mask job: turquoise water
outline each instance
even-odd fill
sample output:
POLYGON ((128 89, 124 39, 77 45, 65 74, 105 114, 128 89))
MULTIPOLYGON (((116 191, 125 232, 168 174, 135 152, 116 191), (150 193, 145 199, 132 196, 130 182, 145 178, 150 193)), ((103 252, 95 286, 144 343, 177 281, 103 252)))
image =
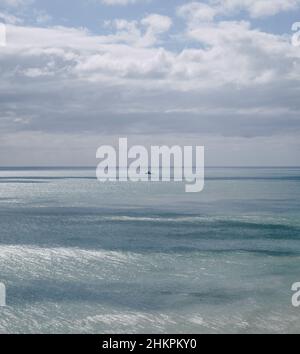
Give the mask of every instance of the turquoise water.
POLYGON ((300 168, 285 168, 281 169, 211 168, 206 170, 205 190, 199 194, 186 194, 182 183, 130 183, 111 182, 103 184, 95 180, 95 171, 88 169, 0 169, 0 280, 7 286, 7 308, 0 308, 0 333, 251 333, 265 333, 300 332, 300 310, 291 306, 291 285, 300 279, 300 168))

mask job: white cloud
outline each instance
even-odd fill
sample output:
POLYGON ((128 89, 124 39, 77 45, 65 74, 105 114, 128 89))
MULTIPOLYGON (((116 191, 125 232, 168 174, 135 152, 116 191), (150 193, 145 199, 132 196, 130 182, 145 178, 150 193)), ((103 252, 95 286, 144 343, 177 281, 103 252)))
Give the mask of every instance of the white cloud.
POLYGON ((110 5, 121 5, 123 6, 136 3, 145 1, 149 1, 147 0, 101 0, 103 4, 110 5))
POLYGON ((36 0, 0 0, 0 5, 8 6, 11 7, 15 7, 27 5, 32 3, 36 0))
POLYGON ((179 7, 177 10, 177 14, 182 17, 186 18, 194 23, 199 21, 201 22, 212 21, 217 13, 217 8, 215 8, 204 3, 196 2, 191 2, 179 7))
POLYGON ((238 14, 243 11, 247 12, 251 18, 255 18, 271 16, 286 11, 297 10, 300 6, 300 0, 209 0, 208 3, 198 1, 190 2, 184 5, 178 7, 177 12, 178 15, 185 18, 190 22, 194 23, 199 22, 197 23, 212 21, 217 15, 224 16, 230 16, 238 14))
POLYGON ((189 136, 194 134, 259 139, 266 135, 276 145, 272 137, 297 135, 300 129, 299 118, 300 103, 298 95, 299 89, 300 55, 299 48, 293 47, 285 36, 270 34, 254 28, 246 21, 213 21, 215 14, 206 7, 193 5, 179 9, 179 14, 187 19, 187 27, 182 36, 188 48, 180 50, 181 42, 174 42, 176 51, 164 46, 164 41, 173 22, 170 18, 156 14, 151 14, 141 20, 130 21, 121 19, 107 23, 108 35, 94 35, 84 28, 51 27, 45 28, 8 25, 8 46, 0 50, 0 127, 2 136, 36 136, 37 132, 47 135, 51 142, 51 135, 67 134, 75 136, 84 132, 88 137, 92 134, 115 135, 126 134, 155 136, 160 134, 189 136))
POLYGON ((105 25, 108 28, 116 29, 116 32, 107 36, 101 38, 105 43, 125 43, 137 46, 144 47, 152 46, 156 44, 160 43, 160 36, 166 32, 168 32, 172 25, 172 21, 169 17, 156 14, 151 14, 139 21, 128 21, 124 19, 117 19, 113 21, 106 22, 105 25))
POLYGON ((190 62, 186 56, 187 66, 182 65, 181 71, 185 68, 193 77, 197 77, 197 73, 202 73, 203 78, 208 77, 208 86, 211 82, 228 83, 233 83, 240 85, 268 84, 280 77, 287 79, 287 77, 295 77, 295 66, 299 68, 299 52, 292 47, 289 39, 284 36, 276 35, 253 29, 249 21, 216 21, 214 17, 219 14, 232 13, 234 9, 245 7, 250 11, 250 6, 258 3, 262 4, 265 0, 257 1, 247 0, 243 2, 237 0, 215 1, 211 0, 211 6, 196 2, 186 4, 177 8, 177 14, 186 19, 187 28, 182 40, 187 40, 200 43, 203 49, 199 50, 194 49, 183 51, 181 55, 188 54, 196 58, 195 62, 190 62))
POLYGON ((1 20, 8 24, 16 24, 24 22, 20 18, 5 12, 0 12, 0 20, 1 20))
POLYGON ((172 25, 172 21, 170 17, 160 15, 156 14, 152 14, 142 19, 141 24, 147 27, 151 32, 156 33, 162 33, 166 32, 170 29, 172 25))
POLYGON ((300 4, 300 0, 221 0, 211 0, 210 2, 220 8, 225 12, 228 11, 230 12, 243 10, 248 11, 251 17, 261 17, 274 15, 281 12, 293 10, 299 8, 300 4))
MULTIPOLYGON (((193 116, 201 113, 209 115, 222 112, 226 115, 231 114, 236 109, 258 108, 264 111, 268 108, 268 114, 277 114, 279 107, 287 109, 295 94, 291 87, 299 86, 297 80, 300 64, 300 54, 298 48, 293 47, 286 38, 252 29, 248 22, 227 21, 216 24, 210 23, 189 28, 186 33, 187 38, 200 42, 202 46, 183 50, 179 53, 155 46, 155 42, 146 46, 136 45, 143 36, 138 32, 134 34, 137 24, 120 21, 116 25, 120 31, 124 29, 127 36, 132 25, 133 39, 119 40, 121 35, 93 36, 87 30, 60 27, 48 28, 34 28, 14 26, 8 26, 9 38, 8 46, 0 54, 0 63, 2 68, 1 89, 5 91, 11 87, 16 96, 25 87, 28 95, 28 87, 32 92, 32 99, 36 100, 41 95, 40 86, 44 87, 57 98, 60 82, 70 83, 70 91, 82 104, 82 91, 91 84, 87 91, 95 90, 91 97, 104 97, 111 91, 111 99, 107 99, 102 102, 103 112, 107 110, 113 114, 136 112, 147 114, 153 112, 191 112, 193 116), (284 84, 290 95, 289 104, 280 97, 280 91, 284 84), (115 96, 121 94, 123 98, 117 103, 110 100, 115 96), (240 95, 243 93, 252 95, 251 102, 240 95), (30 78, 35 80, 24 86, 23 80, 30 78), (233 111, 229 112, 226 101, 228 97, 233 111)), ((158 26, 158 17, 149 16, 145 22, 154 33, 168 29, 167 20, 164 26, 158 26)), ((293 106, 298 108, 298 97, 293 106)), ((61 92, 62 97, 67 93, 61 92)))

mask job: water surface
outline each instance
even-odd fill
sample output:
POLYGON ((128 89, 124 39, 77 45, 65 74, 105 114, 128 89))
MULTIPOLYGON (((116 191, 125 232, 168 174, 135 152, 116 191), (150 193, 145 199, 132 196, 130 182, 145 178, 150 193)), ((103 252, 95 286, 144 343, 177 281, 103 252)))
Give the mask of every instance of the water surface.
POLYGON ((0 309, 0 333, 7 333, 252 333, 265 333, 300 332, 300 310, 291 306, 291 285, 300 279, 300 168, 211 168, 206 170, 205 190, 201 193, 185 194, 183 183, 137 183, 111 182, 103 184, 95 180, 94 169, 1 168, 0 173, 0 280, 6 284, 8 307, 0 309))

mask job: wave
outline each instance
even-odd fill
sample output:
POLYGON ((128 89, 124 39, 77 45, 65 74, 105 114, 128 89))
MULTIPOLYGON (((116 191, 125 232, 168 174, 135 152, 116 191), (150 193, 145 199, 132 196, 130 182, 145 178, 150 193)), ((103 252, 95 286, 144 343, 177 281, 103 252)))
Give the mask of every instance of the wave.
POLYGON ((236 217, 230 216, 167 216, 157 216, 149 217, 141 216, 115 215, 113 216, 103 216, 97 219, 99 220, 113 222, 139 222, 162 223, 212 223, 221 222, 244 223, 264 225, 285 226, 300 226, 300 222, 297 220, 283 217, 261 216, 252 215, 246 216, 245 215, 236 217))
POLYGON ((30 273, 35 273, 47 271, 47 269, 51 269, 52 266, 63 266, 71 270, 75 270, 79 273, 84 270, 84 267, 90 265, 94 262, 103 264, 106 268, 110 266, 121 266, 125 264, 134 263, 143 256, 134 253, 104 250, 87 250, 79 248, 72 248, 56 247, 46 248, 33 246, 13 245, 0 245, 0 268, 13 271, 18 278, 18 270, 26 272, 30 269, 30 273))

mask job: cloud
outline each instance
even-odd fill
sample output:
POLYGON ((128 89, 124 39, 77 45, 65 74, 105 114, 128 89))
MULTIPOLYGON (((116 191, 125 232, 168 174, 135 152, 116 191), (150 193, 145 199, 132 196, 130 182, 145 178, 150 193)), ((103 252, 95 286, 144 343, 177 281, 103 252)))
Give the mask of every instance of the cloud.
MULTIPOLYGON (((95 35, 85 28, 50 26, 46 28, 13 24, 7 26, 7 46, 0 49, 0 146, 3 156, 26 145, 29 149, 22 151, 23 156, 29 156, 31 143, 37 149, 50 152, 52 139, 58 147, 52 147, 54 161, 58 149, 63 149, 65 141, 70 148, 69 157, 76 149, 77 143, 90 147, 83 153, 92 156, 99 142, 95 136, 146 136, 157 139, 162 136, 178 140, 205 136, 212 149, 221 148, 221 141, 236 141, 229 146, 236 150, 243 144, 249 148, 251 140, 262 146, 264 139, 274 148, 278 141, 293 141, 291 148, 298 151, 296 139, 300 131, 299 112, 300 108, 299 91, 300 49, 292 46, 288 37, 270 33, 254 28, 249 21, 218 19, 217 1, 210 8, 195 2, 178 8, 178 14, 186 20, 186 27, 177 37, 170 37, 169 31, 173 22, 171 18, 157 14, 150 14, 143 18, 134 20, 118 19, 107 22, 105 33, 95 35), (38 136, 44 137, 48 147, 44 150, 42 140, 38 136), (21 139, 27 139, 25 144, 21 139)), ((282 156, 287 156, 288 148, 285 144, 282 156)))
POLYGON ((142 19, 141 24, 147 27, 148 27, 148 29, 154 33, 162 33, 166 32, 170 29, 172 25, 172 21, 170 17, 160 15, 156 14, 152 14, 142 19))
POLYGON ((24 22, 22 18, 20 18, 20 11, 23 7, 31 4, 34 3, 34 0, 0 0, 0 22, 3 21, 8 24, 20 24, 24 22), (18 14, 17 16, 15 13, 16 11, 18 14))
MULTIPOLYGON (((128 140, 129 145, 136 144, 148 147, 152 145, 166 145, 170 146, 179 144, 188 145, 204 145, 206 149, 206 165, 219 166, 227 165, 232 166, 238 165, 267 166, 293 166, 299 163, 300 144, 297 136, 287 136, 277 135, 269 137, 257 137, 250 139, 204 135, 189 136, 181 134, 169 136, 149 135, 133 135, 128 140)), ((117 145, 117 137, 113 135, 89 134, 73 134, 34 132, 27 131, 6 134, 0 141, 1 154, 0 159, 1 166, 23 166, 27 163, 31 166, 96 166, 95 152, 100 145, 117 145)))
POLYGON ((248 13, 251 18, 256 18, 272 16, 282 12, 290 11, 299 9, 300 5, 300 0, 227 0, 209 0, 208 3, 198 1, 190 2, 184 5, 178 7, 177 12, 178 15, 185 18, 189 21, 195 23, 213 21, 216 16, 223 16, 223 17, 236 15, 244 11, 244 12, 248 13))
POLYGON ((211 0, 210 2, 221 8, 225 12, 229 11, 230 12, 239 11, 243 10, 248 12, 252 18, 260 17, 271 16, 281 12, 294 10, 298 9, 300 5, 300 1, 298 0, 245 0, 211 0))
POLYGON ((20 18, 5 12, 0 12, 0 20, 5 22, 7 24, 16 24, 24 22, 20 18))
POLYGON ((126 5, 138 3, 139 2, 148 1, 150 0, 101 0, 102 3, 108 5, 120 5, 124 6, 126 5))
POLYGON ((34 2, 34 0, 0 0, 0 6, 15 7, 15 8, 21 6, 28 5, 34 2))
POLYGON ((166 32, 168 32, 172 25, 172 21, 169 17, 156 14, 151 14, 139 21, 128 21, 124 19, 118 19, 111 21, 107 21, 104 25, 108 28, 115 29, 116 32, 107 36, 102 37, 102 41, 109 43, 129 43, 136 46, 141 46, 143 47, 152 46, 160 43, 160 36, 166 32))
POLYGON ((218 11, 219 10, 215 7, 209 6, 208 4, 197 2, 191 2, 177 8, 177 15, 187 19, 188 20, 194 22, 192 23, 201 22, 212 21, 216 15, 218 11))
MULTIPOLYGON (((58 27, 46 28, 8 26, 9 39, 8 46, 0 52, 1 78, 0 92, 1 102, 1 131, 12 131, 77 132, 90 131, 108 134, 116 133, 165 134, 180 132, 187 134, 204 133, 237 136, 256 136, 295 132, 300 128, 298 114, 300 108, 297 93, 299 86, 298 74, 300 65, 300 52, 283 37, 269 34, 253 29, 248 22, 227 21, 216 24, 206 24, 201 27, 188 27, 186 38, 202 44, 201 48, 197 46, 177 52, 153 45, 137 46, 135 41, 120 42, 110 36, 94 36, 84 29, 58 27)), ((167 21, 158 21, 158 17, 149 16, 144 23, 156 33, 168 29, 167 21)), ((120 23, 119 28, 127 27, 127 23, 120 23)))

